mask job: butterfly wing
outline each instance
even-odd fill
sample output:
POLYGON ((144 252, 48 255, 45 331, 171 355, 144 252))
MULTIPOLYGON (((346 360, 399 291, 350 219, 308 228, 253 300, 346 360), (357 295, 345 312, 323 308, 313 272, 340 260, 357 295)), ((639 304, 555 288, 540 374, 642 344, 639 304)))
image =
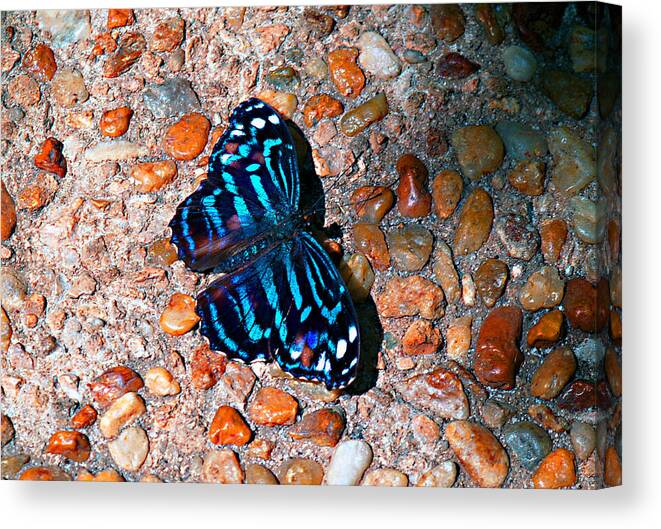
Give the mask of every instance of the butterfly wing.
POLYGON ((275 110, 260 100, 252 98, 241 104, 232 112, 227 129, 217 143, 210 157, 208 176, 199 186, 197 190, 181 203, 169 225, 172 232, 171 240, 178 250, 179 257, 193 270, 202 271, 220 266, 234 255, 249 248, 257 237, 290 216, 298 208, 299 194, 299 183, 295 149, 286 123, 275 110))
POLYGON ((198 296, 197 311, 201 318, 201 333, 208 338, 211 348, 247 362, 274 358, 283 370, 298 378, 322 382, 329 388, 345 387, 355 378, 360 348, 359 331, 355 311, 347 289, 336 268, 326 253, 310 235, 304 233, 300 237, 283 242, 258 258, 248 266, 220 278, 198 296))

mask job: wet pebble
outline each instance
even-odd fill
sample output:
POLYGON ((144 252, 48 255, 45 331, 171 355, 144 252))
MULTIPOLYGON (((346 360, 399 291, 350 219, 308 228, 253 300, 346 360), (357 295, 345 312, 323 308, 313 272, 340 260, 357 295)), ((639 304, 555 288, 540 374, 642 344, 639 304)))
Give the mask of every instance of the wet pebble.
POLYGON ((34 160, 35 166, 48 172, 56 175, 62 179, 67 173, 67 162, 63 154, 64 145, 54 137, 48 137, 41 146, 39 152, 35 155, 34 160))
POLYGON ((108 443, 108 449, 113 460, 121 469, 133 472, 137 471, 143 464, 149 452, 149 441, 146 433, 141 427, 131 427, 121 432, 116 439, 108 443))
POLYGON ((208 344, 198 348, 192 353, 190 361, 191 375, 191 382, 194 388, 202 390, 207 390, 214 386, 225 373, 227 366, 227 360, 226 356, 214 352, 209 349, 208 344))
POLYGON ((422 269, 428 261, 431 254, 433 242, 433 236, 431 232, 422 226, 415 224, 409 224, 402 227, 391 230, 387 236, 387 243, 392 262, 394 266, 401 270, 408 271, 418 271, 422 269))
POLYGON ((217 445, 232 445, 241 446, 246 444, 251 440, 252 433, 249 427, 239 412, 234 408, 230 406, 220 406, 217 410, 210 425, 208 435, 211 442, 217 445))
POLYGON ((356 214, 360 222, 378 224, 389 211, 392 207, 395 199, 394 194, 390 188, 383 186, 364 186, 356 189, 351 196, 351 202, 356 212, 356 214))
POLYGON ((45 82, 52 79, 57 69, 57 65, 55 59, 52 49, 43 43, 40 43, 26 53, 23 58, 22 65, 23 69, 34 77, 38 81, 45 82))
POLYGON ((169 52, 173 50, 183 42, 185 23, 183 19, 179 17, 171 17, 158 24, 155 29, 151 39, 149 41, 149 45, 151 50, 159 52, 169 52))
POLYGON ((423 355, 436 353, 439 349, 442 343, 441 335, 439 330, 426 320, 416 320, 407 329, 402 339, 403 353, 409 355, 423 355))
POLYGON ((115 78, 127 71, 139 60, 146 48, 146 40, 140 33, 123 33, 118 42, 119 47, 114 54, 107 59, 103 66, 102 75, 106 78, 115 78))
POLYGON ((143 100, 145 105, 156 118, 166 118, 192 112, 200 108, 200 102, 189 81, 182 78, 176 77, 166 81, 161 84, 154 84, 149 86, 145 91, 143 95, 143 100))
POLYGON ((294 439, 299 440, 306 440, 318 446, 335 446, 339 442, 345 427, 345 420, 342 414, 335 409, 321 409, 305 414, 302 419, 288 430, 289 435, 294 439))
POLYGON ((87 90, 82 74, 77 70, 63 69, 58 69, 52 78, 51 87, 51 93, 57 103, 64 108, 71 108, 86 101, 89 97, 89 93, 87 90))
POLYGON ((432 28, 436 37, 446 42, 452 42, 459 38, 464 33, 465 27, 465 18, 462 10, 460 6, 456 4, 435 4, 429 7, 431 18, 432 28))
POLYGON ((275 69, 268 73, 265 78, 266 81, 277 90, 286 91, 294 91, 300 83, 300 76, 294 68, 290 66, 284 66, 275 69))
POLYGON ((333 118, 341 115, 344 111, 344 106, 339 100, 327 94, 319 94, 311 97, 304 106, 302 111, 304 121, 307 127, 311 127, 320 121, 325 118, 333 118))
POLYGON ((323 469, 320 464, 315 461, 308 459, 296 458, 292 458, 284 461, 277 470, 277 475, 281 485, 321 485, 324 475, 323 469))
POLYGON ((571 426, 570 435, 572 446, 577 457, 582 461, 587 460, 594 450, 596 443, 596 432, 593 426, 584 422, 574 421, 571 426))
POLYGON ((564 448, 558 448, 545 457, 535 472, 532 477, 533 487, 538 488, 555 489, 573 486, 576 482, 576 472, 573 453, 564 448))
POLYGON ((510 257, 527 261, 531 260, 538 250, 540 241, 539 234, 535 228, 525 216, 514 214, 507 214, 500 217, 496 222, 495 228, 500 240, 510 257))
POLYGON ((274 91, 266 89, 260 92, 257 97, 271 106, 285 119, 288 120, 292 119, 297 108, 298 104, 298 100, 295 94, 291 93, 274 91))
POLYGON ((57 431, 50 438, 47 446, 45 450, 46 453, 60 455, 70 460, 80 463, 84 462, 89 458, 91 451, 90 443, 88 437, 83 433, 75 431, 57 431))
POLYGON ((363 69, 378 79, 387 80, 398 76, 401 70, 401 62, 393 52, 391 48, 384 38, 376 32, 369 31, 362 34, 358 40, 357 46, 360 50, 359 61, 363 69))
POLYGON ((460 380, 454 373, 442 368, 438 368, 428 373, 414 376, 407 379, 398 385, 397 389, 405 400, 414 406, 427 412, 440 419, 466 419, 469 415, 469 403, 460 380))
POLYGON ((407 316, 414 316, 419 315, 424 318, 432 320, 442 317, 445 311, 443 303, 444 297, 442 290, 432 282, 421 276, 416 275, 403 278, 394 277, 389 280, 382 293, 377 299, 377 304, 380 314, 384 317, 392 317, 397 318, 407 316))
POLYGON ((138 182, 138 191, 145 193, 157 191, 170 182, 177 176, 177 167, 176 163, 170 160, 164 160, 153 162, 144 162, 134 165, 130 170, 130 176, 138 182))
POLYGON ((105 371, 89 383, 89 388, 96 403, 103 408, 110 406, 115 400, 129 392, 135 392, 141 389, 145 385, 142 379, 137 373, 127 366, 117 365, 105 371))
POLYGON ((273 473, 269 469, 264 466, 259 464, 252 463, 245 466, 245 483, 249 484, 266 485, 278 485, 279 481, 273 473))
POLYGON ((525 310, 534 311, 544 308, 551 308, 560 304, 562 300, 564 291, 564 282, 560 277, 556 268, 551 266, 543 266, 532 274, 521 289, 519 295, 519 301, 525 310))
POLYGON ((428 176, 428 171, 424 163, 415 156, 411 154, 405 154, 398 159, 396 166, 399 177, 399 183, 397 189, 397 206, 400 214, 409 217, 422 217, 428 215, 431 210, 431 196, 426 187, 426 183, 428 176))
POLYGON ((362 440, 348 440, 337 445, 333 454, 327 470, 326 479, 326 484, 331 485, 357 485, 360 481, 365 471, 372 462, 373 454, 372 450, 369 444, 362 440))
POLYGON ((480 65, 470 60, 464 56, 456 52, 450 52, 446 54, 439 60, 437 69, 440 77, 453 80, 463 79, 471 75, 480 69, 480 65))
POLYGON ((359 54, 358 50, 354 48, 340 48, 328 54, 327 58, 329 67, 331 80, 334 84, 341 95, 354 99, 358 97, 362 91, 365 85, 365 77, 362 71, 356 62, 359 54))
POLYGON ((506 403, 496 399, 489 399, 482 405, 481 414, 484 424, 491 428, 501 428, 512 416, 516 411, 514 408, 506 403))
MULTIPOLYGON (((15 203, 12 197, 9 193, 3 180, 0 185, 1 200, 0 207, 2 214, 0 217, 0 237, 3 241, 10 238, 14 230, 17 221, 15 203)), ((3 305, 4 303, 4 295, 3 297, 3 305)))
POLYGON ((202 153, 207 143, 210 129, 210 122, 206 117, 199 113, 193 112, 183 116, 167 130, 162 140, 165 153, 177 160, 192 160, 202 153))
POLYGON ((554 219, 542 222, 540 227, 541 245, 542 253, 546 262, 550 264, 554 264, 558 262, 561 253, 567 237, 568 231, 566 222, 562 219, 554 219))
POLYGON ((559 340, 563 332, 564 318, 563 313, 559 310, 553 310, 543 315, 529 330, 527 336, 527 343, 529 347, 544 348, 548 347, 559 340))
POLYGON ((545 169, 545 164, 541 162, 523 160, 516 165, 508 174, 508 179, 513 188, 520 192, 529 196, 538 196, 542 195, 544 191, 545 169))
POLYGON ((298 403, 291 395, 284 391, 277 388, 269 387, 264 387, 259 390, 250 404, 248 410, 248 414, 252 422, 258 425, 265 426, 289 425, 294 423, 298 410, 298 403))
POLYGON ((22 472, 18 480, 39 481, 71 481, 71 476, 63 470, 53 466, 37 466, 26 469, 22 472))
POLYGON ((99 126, 102 135, 109 137, 120 137, 128 131, 129 125, 133 112, 129 107, 124 106, 116 109, 105 111, 102 115, 99 126))
POLYGON ((123 427, 135 421, 147 411, 143 399, 134 392, 129 392, 114 401, 102 416, 99 422, 99 428, 104 437, 109 438, 116 436, 123 427))
POLYGON ((459 301, 461 294, 461 288, 459 282, 459 278, 452 256, 452 252, 448 245, 443 240, 438 240, 436 244, 436 250, 432 267, 433 273, 435 278, 440 284, 447 300, 450 305, 459 301))
POLYGON ((347 258, 343 257, 340 263, 339 270, 342 277, 349 291, 354 302, 362 302, 368 299, 375 279, 375 274, 367 258, 362 253, 356 253, 347 258))
POLYGON ((610 389, 615 397, 620 397, 622 394, 622 371, 621 364, 614 349, 609 347, 605 355, 604 368, 610 389))
POLYGON ((208 483, 229 484, 239 484, 244 482, 244 474, 242 470, 236 453, 229 449, 222 450, 213 450, 208 452, 204 458, 201 476, 201 480, 208 483))
POLYGON ((587 112, 592 96, 592 82, 588 79, 581 78, 569 72, 558 70, 549 70, 544 73, 542 81, 542 88, 547 95, 557 106, 564 113, 576 119, 581 119, 587 112))
POLYGON ((195 300, 191 296, 180 293, 175 293, 170 298, 168 305, 160 316, 159 323, 163 331, 173 336, 180 336, 190 331, 199 322, 200 318, 195 311, 195 300))
POLYGON ((147 388, 152 395, 159 396, 168 396, 178 394, 181 390, 180 385, 171 373, 166 368, 160 367, 152 367, 145 374, 144 381, 147 388))
POLYGON ((381 120, 387 115, 389 110, 386 95, 383 93, 379 93, 359 106, 345 113, 340 120, 340 130, 347 136, 352 137, 359 134, 372 124, 381 120))
POLYGON ((559 395, 562 390, 575 373, 577 365, 575 356, 570 349, 564 347, 553 350, 550 354, 546 356, 543 362, 534 373, 532 378, 530 391, 532 396, 547 400, 552 399, 559 395))
POLYGON ((458 472, 456 463, 452 461, 445 461, 422 474, 417 483, 416 486, 421 487, 437 487, 448 488, 452 486, 456 480, 458 472))
POLYGON ((604 484, 609 487, 621 486, 622 482, 622 470, 620 457, 614 447, 608 447, 606 450, 604 462, 604 484))
POLYGON ((572 216, 572 224, 575 232, 582 241, 589 244, 598 244, 603 240, 606 232, 606 226, 609 203, 606 199, 602 199, 597 202, 591 200, 585 197, 573 197, 570 202, 570 209, 572 216))
POLYGON ((88 404, 77 411, 75 415, 70 419, 71 426, 77 429, 82 429, 90 426, 95 423, 98 416, 98 414, 94 407, 88 404))
POLYGON ((453 214, 461 198, 463 191, 463 180, 461 176, 457 171, 451 170, 444 170, 435 177, 432 183, 432 194, 434 206, 434 210, 437 216, 442 219, 447 219, 453 214))
POLYGON ((575 195, 588 185, 596 177, 596 164, 594 148, 576 132, 566 127, 560 127, 551 131, 548 136, 548 142, 554 163, 551 177, 557 191, 564 195, 575 195))
POLYGON ((377 225, 368 223, 358 223, 353 226, 353 236, 355 249, 363 254, 367 257, 374 268, 378 270, 386 270, 390 265, 390 256, 386 242, 385 236, 382 231, 377 225))
POLYGON ((506 73, 510 78, 516 81, 525 82, 530 81, 533 77, 537 68, 537 62, 533 53, 526 49, 519 46, 509 46, 503 50, 502 55, 506 73))
POLYGON ((543 133, 519 122, 505 120, 499 122, 495 127, 497 132, 501 137, 508 155, 518 161, 536 158, 545 156, 548 152, 548 146, 543 133))
POLYGON ((488 238, 490 233, 494 215, 492 199, 488 192, 481 188, 476 188, 468 197, 464 203, 461 210, 459 221, 454 238, 454 252, 456 255, 463 256, 476 251, 481 247, 488 238))
POLYGON ((454 132, 451 138, 451 142, 464 175, 472 180, 479 180, 482 176, 495 171, 501 166, 504 155, 504 146, 500 137, 493 128, 485 125, 476 125, 461 128, 454 132))
POLYGON ((574 278, 567 282, 564 302, 565 314, 571 325, 586 332, 598 332, 608 323, 609 291, 608 282, 604 279, 600 280, 596 287, 584 278, 574 278))
POLYGON ((510 448, 524 467, 530 470, 535 469, 539 463, 552 449, 552 442, 550 437, 547 432, 537 425, 528 421, 521 421, 504 427, 503 433, 506 445, 510 448))
POLYGON ((365 476, 362 483, 363 486, 399 487, 404 487, 408 486, 408 477, 400 471, 390 468, 383 468, 369 471, 365 476))
POLYGON ((453 319, 448 325, 446 333, 446 348, 448 357, 462 364, 466 364, 468 357, 468 352, 470 348, 472 337, 472 316, 464 316, 453 319))
POLYGON ((486 259, 480 265, 475 274, 474 279, 477 291, 485 305, 490 308, 494 306, 499 297, 503 294, 508 279, 509 271, 506 263, 497 259, 486 259))

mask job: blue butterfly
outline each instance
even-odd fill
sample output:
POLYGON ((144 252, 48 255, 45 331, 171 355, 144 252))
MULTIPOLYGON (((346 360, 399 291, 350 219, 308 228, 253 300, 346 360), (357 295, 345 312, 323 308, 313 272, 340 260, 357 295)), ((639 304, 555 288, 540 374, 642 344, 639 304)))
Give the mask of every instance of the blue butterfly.
POLYGON ((348 290, 331 259, 309 232, 305 216, 299 210, 300 181, 295 148, 287 125, 280 115, 266 103, 253 97, 237 106, 231 115, 228 127, 216 145, 210 158, 208 176, 191 195, 180 204, 170 224, 172 242, 177 248, 179 257, 194 271, 219 271, 225 273, 198 295, 196 310, 201 319, 200 331, 209 341, 211 349, 225 353, 230 358, 249 363, 260 360, 275 360, 283 370, 297 378, 323 382, 328 389, 345 387, 356 378, 360 349, 360 338, 356 315, 348 290))

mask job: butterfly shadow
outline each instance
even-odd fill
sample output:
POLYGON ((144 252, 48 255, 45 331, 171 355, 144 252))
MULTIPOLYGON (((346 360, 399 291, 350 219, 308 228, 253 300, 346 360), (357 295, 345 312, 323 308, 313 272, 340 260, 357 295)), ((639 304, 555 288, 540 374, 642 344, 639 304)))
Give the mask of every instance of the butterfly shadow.
POLYGON ((366 301, 355 305, 360 331, 361 340, 360 349, 360 355, 356 379, 346 388, 346 392, 351 395, 357 395, 365 393, 376 385, 378 373, 377 364, 379 351, 381 350, 384 336, 383 328, 380 321, 376 305, 371 295, 366 301))

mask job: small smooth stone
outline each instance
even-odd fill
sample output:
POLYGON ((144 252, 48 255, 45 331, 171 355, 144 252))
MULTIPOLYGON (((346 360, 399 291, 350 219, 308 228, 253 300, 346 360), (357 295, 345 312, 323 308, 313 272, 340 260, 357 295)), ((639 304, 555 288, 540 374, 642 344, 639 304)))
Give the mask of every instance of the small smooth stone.
POLYGON ((2 301, 2 306, 9 311, 14 311, 18 310, 22 307, 27 294, 26 286, 23 280, 18 274, 13 267, 3 265, 0 271, 0 298, 2 301))
POLYGON ((407 355, 423 355, 436 353, 439 349, 442 343, 441 332, 429 322, 425 320, 415 320, 406 331, 402 340, 403 352, 407 355))
POLYGON ((571 426, 570 435, 573 449, 578 458, 582 461, 587 460, 594 450, 596 443, 596 432, 593 426, 584 422, 574 421, 571 426))
POLYGON ((432 282, 421 276, 416 275, 403 278, 394 277, 389 280, 382 293, 377 299, 377 306, 382 317, 389 317, 398 318, 406 316, 415 316, 419 315, 424 318, 432 320, 442 317, 445 312, 443 303, 444 299, 443 291, 432 282))
POLYGON ((579 361, 595 367, 603 362, 606 352, 605 345, 601 339, 597 338, 589 338, 575 346, 575 354, 579 361))
POLYGON ((432 447, 439 439, 441 434, 440 427, 435 421, 424 415, 416 415, 411 421, 411 430, 414 438, 417 444, 422 447, 432 447))
POLYGON ((500 137, 493 128, 484 125, 462 127, 453 133, 451 142, 464 175, 473 180, 479 180, 482 176, 494 172, 501 166, 504 156, 504 146, 500 137))
POLYGON ((431 17, 432 28, 436 37, 448 43, 452 42, 459 38, 464 33, 465 27, 465 18, 459 5, 455 4, 434 4, 428 7, 431 17))
POLYGON ((362 71, 356 62, 359 54, 358 50, 354 48, 340 48, 328 54, 327 58, 331 81, 332 81, 341 95, 354 99, 358 97, 362 91, 365 85, 365 77, 362 71))
POLYGON ((90 482, 125 482, 124 478, 116 470, 112 469, 101 470, 95 475, 83 468, 78 474, 75 481, 90 482))
POLYGON ((542 195, 544 191, 545 169, 545 164, 542 162, 538 162, 523 160, 517 164, 514 168, 508 175, 508 179, 511 185, 518 191, 529 196, 538 196, 542 195))
MULTIPOLYGON (((10 321, 4 308, 0 307, 0 352, 6 353, 9 348, 13 332, 10 321)), ((3 426, 4 424, 4 417, 3 419, 3 426)), ((4 435, 2 438, 4 439, 4 435)))
POLYGON ((257 97, 271 106, 286 120, 291 120, 295 114, 298 104, 298 100, 295 94, 270 90, 264 90, 259 93, 257 97))
POLYGON ((342 414, 332 409, 324 408, 304 415, 302 419, 288 430, 289 435, 294 439, 299 440, 306 440, 318 446, 335 446, 339 442, 345 427, 345 420, 342 414))
POLYGON ((247 444, 250 440, 252 433, 249 427, 239 412, 231 406, 220 406, 217 410, 211 423, 208 434, 210 440, 213 444, 220 445, 232 445, 241 446, 247 444))
POLYGON ((92 425, 96 420, 98 415, 97 411, 90 405, 88 404, 84 406, 72 417, 70 422, 72 427, 78 429, 82 429, 92 425))
POLYGON ((108 448, 114 462, 121 468, 128 471, 135 472, 141 467, 145 460, 149 451, 149 441, 146 433, 141 427, 131 427, 121 432, 119 436, 114 440, 108 443, 108 448))
POLYGON ((457 465, 452 461, 444 461, 426 472, 420 477, 416 485, 418 487, 438 487, 447 488, 452 487, 457 477, 457 465))
POLYGON ((67 162, 63 154, 64 145, 54 137, 48 137, 42 144, 39 152, 35 155, 34 160, 35 166, 48 172, 56 175, 61 178, 65 176, 67 172, 67 162))
POLYGON ((526 421, 523 421, 508 425, 504 428, 503 433, 506 445, 511 449, 524 467, 530 470, 535 469, 540 462, 552 449, 552 442, 550 437, 547 432, 537 425, 531 422, 526 421))
POLYGON ((129 125, 133 112, 129 107, 124 106, 104 112, 101 118, 99 126, 102 135, 113 138, 121 136, 128 131, 129 125))
POLYGON ((300 77, 297 71, 292 66, 284 66, 271 71, 266 75, 265 80, 271 85, 278 90, 290 91, 294 91, 300 83, 300 77))
POLYGON ((458 227, 455 232, 454 241, 454 253, 460 256, 464 256, 479 250, 490 235, 494 214, 492 198, 484 189, 476 188, 467 198, 461 210, 458 227))
POLYGON ((149 150, 146 146, 123 140, 112 140, 114 141, 101 142, 87 149, 84 154, 85 160, 92 162, 120 161, 142 157, 149 155, 149 150))
POLYGON ((482 419, 485 424, 491 428, 500 428, 514 415, 515 411, 510 405, 495 399, 488 399, 482 407, 481 412, 482 419))
POLYGON ((46 32, 50 34, 50 41, 53 46, 57 48, 62 48, 91 36, 90 14, 89 10, 52 10, 44 9, 36 11, 36 21, 41 31, 46 32))
POLYGON ((448 357, 462 364, 466 364, 468 359, 468 352, 470 348, 472 337, 472 333, 471 329, 472 323, 472 315, 456 318, 448 324, 446 335, 446 349, 448 357))
POLYGON ((415 224, 410 224, 390 231, 387 236, 387 242, 392 264, 400 270, 412 272, 421 270, 429 260, 431 254, 433 242, 433 236, 431 232, 422 226, 415 224))
POLYGON ((20 476, 18 480, 41 481, 71 481, 71 476, 63 470, 53 466, 37 466, 26 469, 20 476))
POLYGON ((440 59, 437 70, 440 77, 454 80, 463 79, 478 71, 480 69, 480 65, 455 52, 449 52, 440 59))
POLYGON ((438 240, 436 245, 437 249, 434 259, 432 267, 435 278, 440 284, 447 300, 449 304, 457 303, 461 295, 461 290, 459 282, 459 277, 452 258, 452 252, 448 245, 443 240, 438 240))
POLYGON ((185 23, 183 19, 179 17, 171 17, 157 25, 149 42, 150 49, 157 52, 171 52, 182 43, 184 36, 185 23))
POLYGON ((368 472, 365 476, 362 483, 363 486, 373 486, 396 487, 408 487, 408 477, 400 471, 390 468, 384 468, 382 469, 376 469, 368 472))
POLYGON ((550 400, 556 397, 575 373, 577 365, 575 356, 571 350, 565 347, 561 347, 551 352, 537 369, 532 378, 530 391, 532 396, 546 400, 550 400))
POLYGON ((201 479, 203 482, 225 484, 241 484, 244 480, 244 474, 242 470, 236 453, 229 449, 222 450, 214 450, 207 453, 204 459, 202 468, 201 479))
POLYGON ((160 367, 152 367, 145 374, 144 381, 147 388, 153 395, 160 396, 168 396, 178 394, 181 390, 180 385, 171 373, 166 368, 160 367))
MULTIPOLYGON (((214 352, 209 349, 208 345, 200 347, 194 351, 190 359, 191 375, 191 380, 193 387, 203 390, 211 389, 224 374, 227 368, 227 360, 226 356, 214 352)), ((248 368, 251 373, 253 372, 248 368)))
POLYGON ((571 325, 584 331, 593 333, 598 332, 607 324, 609 312, 609 288, 608 283, 605 279, 601 279, 596 287, 584 278, 575 278, 567 282, 564 300, 565 314, 571 325))
POLYGON ((353 226, 353 231, 354 245, 355 249, 363 254, 367 257, 374 268, 378 270, 386 270, 390 265, 390 256, 384 235, 380 228, 375 224, 363 223, 358 223, 353 226))
POLYGON ((392 79, 398 76, 401 70, 401 63, 385 39, 377 33, 372 31, 362 33, 356 45, 360 49, 359 62, 363 69, 378 79, 385 80, 392 79))
POLYGON ((119 365, 107 370, 93 380, 89 385, 92 396, 97 404, 103 408, 110 406, 116 400, 127 393, 132 392, 136 392, 141 389, 144 385, 142 378, 134 371, 128 367, 119 365))
POLYGON ((486 259, 480 265, 474 276, 474 280, 479 294, 485 305, 490 308, 494 306, 499 297, 503 294, 508 279, 509 271, 506 263, 497 259, 486 259))
POLYGON ((461 198, 463 191, 463 180, 461 176, 457 171, 451 170, 444 170, 435 177, 432 183, 432 194, 434 206, 434 210, 437 216, 442 219, 447 219, 453 214, 461 198))
POLYGON ((326 63, 319 57, 313 57, 306 63, 304 67, 304 71, 310 76, 319 79, 325 79, 329 72, 329 69, 326 63))
POLYGON ((88 437, 81 432, 73 431, 58 431, 51 436, 45 451, 47 453, 61 455, 67 459, 81 463, 85 461, 89 458, 91 451, 90 443, 88 437))
POLYGON ((407 379, 398 385, 397 389, 404 399, 414 406, 430 413, 435 417, 442 419, 466 419, 470 415, 469 404, 460 379, 454 373, 442 368, 438 368, 428 373, 414 376, 407 379))
POLYGON ((604 473, 604 484, 609 487, 621 486, 622 482, 622 470, 620 458, 615 448, 611 447, 608 447, 605 454, 604 473))
POLYGON ((202 153, 207 143, 210 129, 210 122, 206 117, 196 112, 183 115, 179 121, 174 124, 168 129, 163 138, 163 149, 168 155, 177 160, 192 160, 202 153))
POLYGON ((365 471, 372 462, 373 454, 371 447, 367 442, 360 440, 348 440, 337 445, 331 459, 326 475, 326 485, 344 485, 344 486, 357 485, 360 481, 365 471))
POLYGON ((340 130, 347 136, 352 137, 361 133, 372 124, 381 120, 387 115, 389 110, 387 99, 385 93, 379 93, 359 106, 345 113, 340 120, 340 130))
POLYGON ((302 111, 304 121, 307 127, 311 127, 323 119, 327 118, 330 119, 341 115, 344 111, 344 106, 339 100, 327 94, 319 94, 311 97, 304 106, 302 111))
POLYGON ((3 455, 0 464, 3 480, 11 480, 16 479, 17 475, 25 465, 29 463, 30 459, 30 456, 23 454, 14 454, 10 455, 3 455))
POLYGON ((564 318, 563 313, 559 310, 553 310, 543 315, 536 324, 529 329, 527 336, 527 343, 529 347, 544 348, 549 347, 560 339, 563 329, 564 318))
POLYGON ((138 33, 123 33, 119 40, 117 51, 107 59, 103 66, 102 73, 103 77, 108 78, 114 78, 119 76, 130 69, 140 58, 146 48, 146 42, 144 37, 138 33))
POLYGON ((248 414, 253 423, 264 426, 289 425, 294 424, 298 410, 298 403, 293 397, 283 390, 271 387, 263 387, 257 393, 248 408, 248 414))
POLYGON ((463 467, 475 483, 481 487, 496 488, 502 485, 509 471, 509 461, 505 449, 489 430, 476 423, 464 420, 452 422, 446 427, 445 434, 450 446, 463 467))
POLYGON ((368 259, 362 254, 356 253, 347 258, 343 257, 340 263, 339 268, 340 273, 351 295, 353 301, 359 303, 368 300, 375 279, 375 275, 368 259))
POLYGON ((419 64, 425 62, 426 58, 424 54, 419 51, 411 49, 406 49, 402 54, 402 58, 406 63, 411 64, 419 64))
POLYGON ((604 369, 606 374, 610 389, 615 397, 620 397, 622 394, 622 369, 616 353, 613 348, 609 348, 605 355, 604 369))
POLYGON ((258 464, 247 464, 245 471, 245 481, 247 484, 270 485, 278 485, 279 481, 273 473, 269 469, 262 465, 258 464))
POLYGON ((509 390, 514 388, 516 372, 523 360, 523 356, 518 346, 522 323, 522 312, 518 307, 504 306, 492 310, 483 321, 478 337, 473 364, 473 369, 479 381, 483 384, 498 389, 509 390))
MULTIPOLYGON (((1 186, 1 200, 0 207, 2 214, 0 217, 0 237, 3 241, 10 238, 14 230, 17 221, 15 203, 8 191, 3 180, 1 186)), ((3 298, 3 305, 4 303, 4 296, 3 298)))
POLYGON ((575 231, 580 239, 589 244, 598 244, 603 240, 606 232, 607 215, 609 210, 609 202, 603 199, 595 202, 585 197, 576 196, 572 198, 570 202, 570 209, 572 213, 572 223, 575 231))
POLYGON ((321 485, 324 475, 323 469, 320 464, 312 460, 299 458, 291 458, 282 463, 278 469, 277 474, 281 485, 321 485))
POLYGON ((134 392, 128 392, 113 402, 101 418, 99 424, 99 429, 105 438, 111 438, 117 435, 122 428, 136 420, 146 412, 146 408, 143 399, 134 392))
POLYGON ((597 169, 594 148, 577 133, 566 127, 560 127, 551 131, 548 136, 549 149, 553 157, 552 181, 560 194, 567 196, 575 195, 587 186, 596 177, 597 169))
POLYGON ((609 38, 608 32, 605 28, 601 28, 596 31, 592 28, 579 25, 574 25, 569 36, 568 49, 572 64, 573 70, 578 73, 589 72, 605 72, 607 65, 609 38))
POLYGON ((537 68, 537 62, 533 53, 526 49, 519 46, 509 46, 503 50, 502 57, 506 73, 512 80, 523 82, 529 82, 533 77, 537 68))
POLYGON ((540 227, 541 245, 542 253, 546 262, 550 264, 554 264, 558 262, 561 253, 568 234, 567 223, 562 219, 554 219, 543 222, 540 227))
POLYGON ((378 224, 389 211, 392 207, 395 199, 393 191, 389 188, 384 186, 364 186, 356 189, 351 196, 351 201, 360 222, 378 224))
POLYGON ((428 176, 428 170, 421 160, 411 154, 405 154, 398 159, 396 166, 399 177, 399 183, 397 189, 397 195, 398 199, 397 206, 401 215, 408 217, 423 217, 429 214, 431 210, 431 196, 426 188, 426 183, 428 176))
POLYGON ((37 105, 41 98, 40 88, 38 83, 28 75, 19 75, 12 79, 7 86, 7 90, 12 100, 14 101, 24 109, 37 105))
POLYGON ((182 78, 172 78, 161 84, 152 84, 145 91, 143 95, 143 100, 145 105, 156 118, 167 118, 173 116, 177 116, 195 111, 200 108, 200 102, 189 81, 182 78))
POLYGON ((522 161, 545 156, 548 152, 548 145, 543 133, 518 122, 505 120, 498 123, 495 128, 504 143, 507 154, 517 161, 522 161))
POLYGON ((563 298, 564 289, 565 283, 560 277, 556 268, 551 266, 544 266, 532 273, 519 293, 519 301, 525 310, 534 311, 544 308, 551 308, 560 304, 563 298))
POLYGON ((524 215, 508 214, 499 218, 496 223, 495 228, 500 240, 510 257, 527 261, 531 260, 534 256, 539 248, 540 238, 538 232, 524 215))
POLYGON ((190 331, 200 321, 200 317, 195 313, 195 299, 188 295, 180 293, 174 293, 171 297, 166 308, 160 316, 159 323, 163 331, 173 336, 180 336, 190 331))
POLYGON ((109 9, 107 19, 107 29, 113 29, 128 26, 133 24, 135 20, 134 15, 132 9, 109 9))
POLYGON ((582 411, 597 406, 603 403, 598 401, 597 389, 594 382, 583 380, 576 380, 568 385, 556 401, 558 406, 562 409, 573 411, 582 411))
POLYGON ((463 304, 467 307, 471 307, 475 306, 477 294, 477 289, 473 280, 472 276, 469 274, 463 274, 461 279, 462 283, 462 300, 463 304))
POLYGON ((580 119, 587 113, 592 96, 592 82, 588 79, 584 79, 569 72, 558 70, 549 70, 544 73, 542 81, 542 89, 546 94, 557 106, 564 113, 576 119, 580 119))
POLYGON ((573 486, 576 482, 576 475, 574 459, 572 452, 564 448, 558 448, 546 456, 532 476, 532 480, 534 488, 538 488, 555 489, 573 486))
POLYGON ((164 160, 153 162, 145 162, 134 165, 130 170, 130 176, 139 183, 138 191, 144 193, 157 191, 170 182, 177 176, 177 166, 175 162, 170 160, 164 160))
POLYGON ((60 69, 55 73, 51 83, 51 93, 57 103, 64 108, 70 108, 86 101, 89 97, 82 74, 76 70, 64 69, 60 69))
POLYGON ((315 9, 309 8, 305 8, 303 13, 305 26, 316 39, 321 39, 329 35, 333 30, 335 26, 335 19, 329 15, 322 13, 315 9))
POLYGON ((483 3, 475 5, 475 18, 482 27, 485 33, 487 40, 493 45, 499 45, 504 39, 505 35, 497 17, 496 12, 491 4, 483 3))

